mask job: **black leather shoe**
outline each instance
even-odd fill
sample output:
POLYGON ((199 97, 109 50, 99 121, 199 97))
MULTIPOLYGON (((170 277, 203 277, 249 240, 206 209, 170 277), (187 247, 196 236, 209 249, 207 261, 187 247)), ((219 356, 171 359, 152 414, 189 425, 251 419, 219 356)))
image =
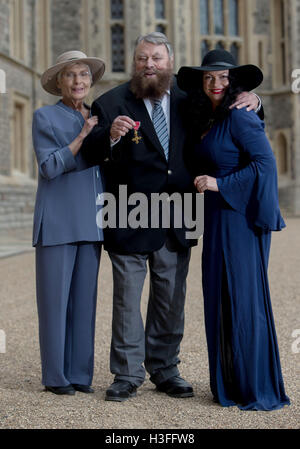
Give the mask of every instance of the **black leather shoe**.
POLYGON ((85 393, 94 393, 94 389, 91 387, 87 385, 77 384, 72 384, 73 388, 77 391, 85 393))
POLYGON ((163 392, 172 397, 179 398, 193 397, 194 395, 192 386, 182 378, 179 376, 174 376, 165 381, 157 386, 157 390, 161 392, 163 392))
POLYGON ((128 400, 128 399, 136 396, 136 393, 137 387, 131 383, 127 381, 118 380, 120 381, 118 381, 113 382, 113 383, 106 392, 106 395, 105 400, 110 401, 115 401, 122 402, 128 400))
POLYGON ((75 390, 71 384, 70 385, 61 387, 47 386, 45 386, 45 391, 49 391, 55 394, 60 395, 73 395, 75 394, 75 390))

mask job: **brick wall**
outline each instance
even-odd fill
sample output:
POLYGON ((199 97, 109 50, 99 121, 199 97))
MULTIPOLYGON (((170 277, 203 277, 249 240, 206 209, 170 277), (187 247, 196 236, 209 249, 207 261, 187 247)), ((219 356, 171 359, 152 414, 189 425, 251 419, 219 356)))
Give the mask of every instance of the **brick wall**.
MULTIPOLYGON (((32 161, 31 114, 37 107, 57 101, 56 97, 46 94, 41 87, 39 79, 40 75, 36 70, 36 28, 35 11, 37 0, 23 0, 26 5, 25 11, 26 25, 26 59, 23 63, 10 58, 9 23, 9 4, 7 0, 0 0, 0 66, 6 73, 7 93, 0 95, 0 178, 9 177, 7 185, 0 179, 0 229, 27 227, 32 225, 32 217, 35 193, 35 187, 31 184, 32 168, 30 168, 27 181, 24 186, 18 185, 13 186, 11 160, 12 150, 11 146, 12 122, 12 94, 16 92, 29 98, 31 110, 28 119, 27 143, 30 161, 32 161)), ((290 93, 280 93, 267 95, 262 97, 266 115, 266 130, 272 140, 276 130, 282 128, 291 129, 293 177, 290 185, 280 188, 280 201, 284 211, 300 214, 300 130, 297 134, 299 116, 294 115, 293 99, 290 93)), ((83 49, 82 32, 83 9, 87 4, 81 0, 51 0, 51 47, 52 59, 51 63, 55 63, 57 56, 63 52, 73 49, 83 49)), ((170 19, 171 40, 174 44, 176 55, 176 70, 182 65, 189 65, 193 43, 190 32, 192 19, 189 5, 191 0, 172 0, 172 13, 170 19)), ((88 4, 90 12, 89 33, 89 54, 109 60, 110 55, 106 53, 107 41, 109 34, 107 20, 109 16, 104 0, 89 0, 88 4)), ((130 56, 133 43, 138 34, 152 31, 155 26, 151 20, 150 10, 155 5, 147 0, 130 0, 125 3, 126 48, 130 56)), ((271 68, 272 58, 271 17, 270 12, 271 0, 251 0, 251 4, 255 5, 253 12, 253 29, 249 32, 267 37, 267 59, 263 89, 269 92, 272 88, 272 73, 271 68)), ((290 50, 297 68, 300 68, 300 0, 290 0, 290 4, 295 6, 298 16, 297 25, 293 22, 291 12, 288 23, 294 35, 290 50)), ((107 72, 103 80, 91 92, 90 101, 118 82, 124 82, 122 74, 111 74, 107 72)), ((300 94, 298 94, 299 107, 300 111, 300 94)), ((244 44, 251 45, 251 41, 244 44)))
POLYGON ((77 49, 81 50, 81 43, 80 39, 81 35, 81 22, 82 20, 80 12, 81 0, 52 0, 51 16, 52 22, 52 47, 53 63, 55 63, 57 56, 66 51, 77 49))
POLYGON ((33 222, 34 200, 35 197, 36 187, 32 186, 4 186, 0 185, 0 231, 5 230, 13 230, 22 228, 31 229, 33 222))

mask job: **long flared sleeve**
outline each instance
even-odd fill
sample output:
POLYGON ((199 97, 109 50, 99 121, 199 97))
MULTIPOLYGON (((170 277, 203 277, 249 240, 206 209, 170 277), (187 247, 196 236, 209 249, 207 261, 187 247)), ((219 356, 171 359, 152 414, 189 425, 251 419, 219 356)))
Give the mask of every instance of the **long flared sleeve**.
POLYGON ((276 162, 273 152, 264 131, 264 124, 257 116, 254 112, 248 112, 244 109, 239 110, 233 109, 230 118, 230 129, 233 141, 240 149, 243 153, 244 159, 250 161, 243 168, 229 175, 217 179, 218 188, 225 201, 234 209, 243 214, 256 226, 265 230, 274 231, 278 231, 285 227, 284 221, 281 215, 279 207, 276 162))

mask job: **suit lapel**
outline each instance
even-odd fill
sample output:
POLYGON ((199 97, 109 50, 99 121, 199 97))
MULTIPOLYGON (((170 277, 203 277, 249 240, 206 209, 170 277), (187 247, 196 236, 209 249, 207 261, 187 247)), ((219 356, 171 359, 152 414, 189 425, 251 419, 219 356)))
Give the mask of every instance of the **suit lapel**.
POLYGON ((184 132, 182 127, 182 123, 181 114, 179 110, 179 106, 180 102, 183 98, 182 91, 181 93, 175 84, 171 89, 170 102, 170 130, 169 153, 169 160, 176 157, 176 148, 179 148, 179 143, 183 138, 184 132))

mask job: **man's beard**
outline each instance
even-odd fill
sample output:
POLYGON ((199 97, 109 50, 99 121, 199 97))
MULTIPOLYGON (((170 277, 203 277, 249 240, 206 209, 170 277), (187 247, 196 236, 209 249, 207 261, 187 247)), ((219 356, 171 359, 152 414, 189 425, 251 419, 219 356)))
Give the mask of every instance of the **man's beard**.
POLYGON ((144 72, 146 71, 136 72, 134 68, 131 81, 131 90, 136 98, 140 99, 147 98, 161 98, 170 87, 172 82, 173 74, 172 67, 164 70, 156 70, 156 80, 144 78, 144 72))

